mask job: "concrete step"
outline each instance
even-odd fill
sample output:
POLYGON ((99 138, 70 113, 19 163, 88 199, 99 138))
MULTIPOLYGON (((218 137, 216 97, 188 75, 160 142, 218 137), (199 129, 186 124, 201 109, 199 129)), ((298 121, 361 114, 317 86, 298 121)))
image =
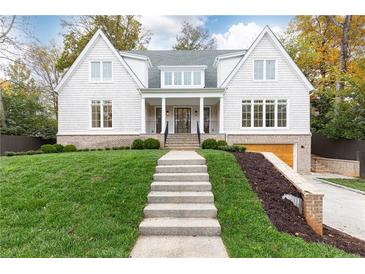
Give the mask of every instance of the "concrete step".
POLYGON ((217 219, 205 218, 145 218, 141 223, 139 227, 141 235, 169 235, 192 236, 217 236, 221 234, 221 229, 217 219))
POLYGON ((166 144, 166 146, 172 146, 170 145, 178 146, 182 146, 186 145, 184 146, 193 145, 199 145, 199 142, 195 142, 179 141, 167 141, 166 144))
POLYGON ((162 158, 158 160, 158 164, 159 166, 164 165, 203 165, 206 163, 205 159, 162 159, 162 158))
POLYGON ((163 217, 184 218, 215 218, 217 214, 217 210, 214 204, 177 204, 173 203, 171 204, 164 203, 160 204, 150 204, 146 206, 144 210, 144 214, 146 218, 158 218, 163 217))
POLYGON ((205 165, 172 165, 168 166, 157 166, 156 169, 157 173, 200 173, 198 172, 206 173, 207 171, 207 166, 205 165))
POLYGON ((148 202, 151 203, 213 203, 214 201, 214 197, 212 193, 213 192, 198 192, 194 191, 190 192, 182 191, 184 192, 174 191, 170 192, 166 191, 151 191, 148 195, 148 202))
POLYGON ((211 184, 208 182, 153 182, 151 185, 151 190, 154 191, 211 191, 211 184))
POLYGON ((154 181, 209 181, 209 177, 208 173, 158 173, 154 174, 154 181))
POLYGON ((184 151, 190 151, 195 150, 199 148, 198 146, 194 147, 164 147, 171 150, 184 151))

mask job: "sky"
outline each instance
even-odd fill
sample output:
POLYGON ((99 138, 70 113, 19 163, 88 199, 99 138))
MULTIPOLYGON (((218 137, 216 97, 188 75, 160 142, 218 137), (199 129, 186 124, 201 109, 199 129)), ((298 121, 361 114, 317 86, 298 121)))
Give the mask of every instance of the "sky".
MULTIPOLYGON (((231 16, 140 16, 140 20, 143 26, 153 33, 148 49, 170 49, 176 40, 176 34, 178 34, 184 21, 188 21, 195 26, 201 26, 207 29, 212 37, 216 39, 218 49, 240 49, 247 48, 265 25, 269 25, 276 34, 284 31, 293 16, 231 16)), ((62 20, 67 20, 72 18, 68 16, 27 16, 26 19, 33 34, 37 38, 41 44, 45 45, 52 41, 62 44, 62 37, 63 29, 61 24, 62 20)))

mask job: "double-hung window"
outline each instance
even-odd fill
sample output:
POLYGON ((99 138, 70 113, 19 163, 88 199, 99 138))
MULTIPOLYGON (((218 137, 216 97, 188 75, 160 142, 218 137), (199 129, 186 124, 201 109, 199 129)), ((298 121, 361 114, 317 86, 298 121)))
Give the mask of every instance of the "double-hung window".
POLYGON ((250 127, 259 128, 274 128, 287 127, 287 100, 283 99, 278 100, 270 99, 265 100, 261 99, 257 100, 242 100, 242 117, 241 124, 243 128, 252 128, 250 127))
POLYGON ((91 103, 91 124, 92 128, 112 128, 112 101, 110 100, 92 100, 91 103))
POLYGON ((92 61, 90 67, 90 80, 94 82, 108 82, 112 81, 112 62, 110 61, 92 61))
POLYGON ((254 60, 254 80, 260 81, 271 80, 271 81, 276 80, 276 67, 277 63, 276 60, 254 60))

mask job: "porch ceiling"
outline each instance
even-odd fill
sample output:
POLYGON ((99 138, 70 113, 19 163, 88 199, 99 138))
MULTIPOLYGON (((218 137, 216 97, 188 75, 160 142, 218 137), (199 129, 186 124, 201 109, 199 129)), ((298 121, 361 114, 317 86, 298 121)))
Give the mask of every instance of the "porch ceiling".
MULTIPOLYGON (((169 98, 167 99, 166 100, 166 105, 169 106, 171 105, 175 106, 194 105, 199 105, 199 98, 169 98)), ((150 105, 156 106, 161 105, 161 98, 146 98, 146 102, 150 105)), ((210 106, 213 105, 217 104, 219 102, 219 98, 205 98, 204 101, 204 105, 210 106)))

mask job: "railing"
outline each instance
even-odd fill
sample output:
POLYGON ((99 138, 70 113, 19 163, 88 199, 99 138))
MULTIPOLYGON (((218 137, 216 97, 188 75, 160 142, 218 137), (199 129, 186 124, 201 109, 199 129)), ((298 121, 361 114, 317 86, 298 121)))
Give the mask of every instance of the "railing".
POLYGON ((199 121, 197 121, 197 131, 199 146, 200 146, 201 137, 200 134, 199 121))
POLYGON ((168 120, 166 123, 166 127, 164 133, 164 145, 166 145, 166 142, 168 134, 168 120))

